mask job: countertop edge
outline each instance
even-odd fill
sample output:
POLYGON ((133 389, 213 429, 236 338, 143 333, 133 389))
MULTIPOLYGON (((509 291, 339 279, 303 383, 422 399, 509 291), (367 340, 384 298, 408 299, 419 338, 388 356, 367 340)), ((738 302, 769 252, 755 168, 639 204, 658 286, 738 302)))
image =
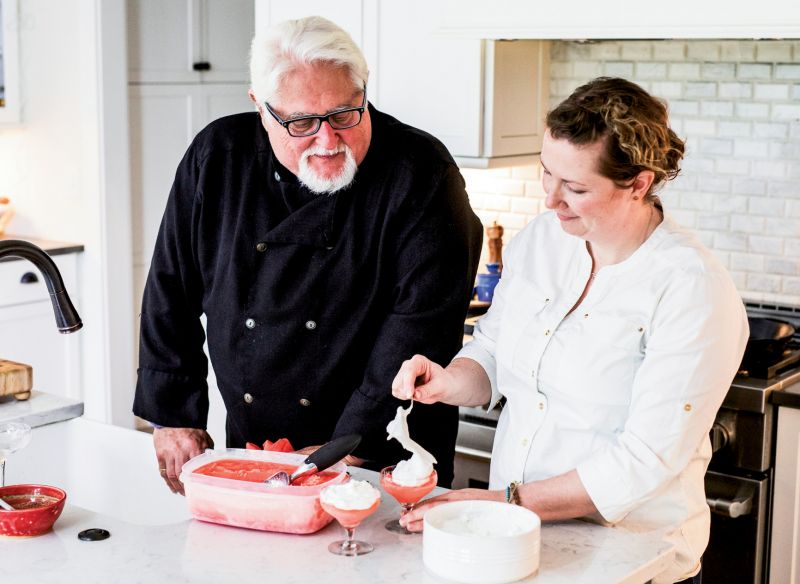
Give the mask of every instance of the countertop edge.
MULTIPOLYGON (((39 247, 52 256, 73 253, 83 252, 85 248, 83 244, 71 242, 65 242, 42 239, 23 235, 4 234, 0 236, 0 241, 15 240, 22 240, 33 244, 39 247)), ((14 257, 5 257, 1 261, 14 261, 18 259, 14 257)))
POLYGON ((83 415, 85 405, 80 401, 39 391, 31 391, 32 395, 28 400, 20 401, 11 396, 0 397, 0 422, 19 422, 26 423, 33 428, 64 421, 83 415))

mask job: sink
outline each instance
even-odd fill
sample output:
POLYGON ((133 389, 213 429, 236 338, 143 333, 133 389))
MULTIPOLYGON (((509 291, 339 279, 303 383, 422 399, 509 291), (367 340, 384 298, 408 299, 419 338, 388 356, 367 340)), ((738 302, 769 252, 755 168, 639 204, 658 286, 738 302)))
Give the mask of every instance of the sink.
POLYGON ((151 435, 142 432, 93 421, 80 417, 66 421, 34 428, 31 442, 26 448, 11 455, 6 466, 6 484, 38 483, 59 487, 67 491, 67 505, 74 505, 137 525, 161 525, 172 524, 191 518, 184 496, 172 494, 159 475, 151 435))

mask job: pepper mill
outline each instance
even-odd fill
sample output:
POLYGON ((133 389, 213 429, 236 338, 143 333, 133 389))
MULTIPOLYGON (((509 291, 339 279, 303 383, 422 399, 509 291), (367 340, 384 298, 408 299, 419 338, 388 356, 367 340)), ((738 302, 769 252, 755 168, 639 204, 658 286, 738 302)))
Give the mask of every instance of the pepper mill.
POLYGON ((498 264, 498 272, 502 272, 502 238, 504 230, 502 226, 497 223, 497 221, 493 221, 492 225, 486 228, 489 257, 489 264, 498 264))

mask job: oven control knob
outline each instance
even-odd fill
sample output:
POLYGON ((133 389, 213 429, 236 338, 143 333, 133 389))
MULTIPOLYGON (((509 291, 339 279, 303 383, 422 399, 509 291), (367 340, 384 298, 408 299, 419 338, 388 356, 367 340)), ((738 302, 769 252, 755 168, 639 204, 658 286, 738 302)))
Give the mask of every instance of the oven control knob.
POLYGON ((730 441, 730 436, 728 430, 721 424, 715 422, 712 427, 709 434, 712 446, 712 452, 715 453, 724 448, 730 441))

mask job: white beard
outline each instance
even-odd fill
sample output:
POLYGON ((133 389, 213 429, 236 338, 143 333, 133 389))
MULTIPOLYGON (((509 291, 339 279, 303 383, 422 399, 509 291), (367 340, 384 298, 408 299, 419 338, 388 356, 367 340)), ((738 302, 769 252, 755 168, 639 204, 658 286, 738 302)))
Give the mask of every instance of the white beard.
POLYGON ((317 194, 331 194, 349 186, 353 181, 358 168, 351 150, 345 143, 334 149, 327 149, 316 147, 312 147, 303 152, 300 159, 298 179, 311 191, 317 194), (319 177, 307 162, 311 155, 333 155, 338 153, 344 153, 345 157, 344 165, 338 175, 328 178, 319 177))

